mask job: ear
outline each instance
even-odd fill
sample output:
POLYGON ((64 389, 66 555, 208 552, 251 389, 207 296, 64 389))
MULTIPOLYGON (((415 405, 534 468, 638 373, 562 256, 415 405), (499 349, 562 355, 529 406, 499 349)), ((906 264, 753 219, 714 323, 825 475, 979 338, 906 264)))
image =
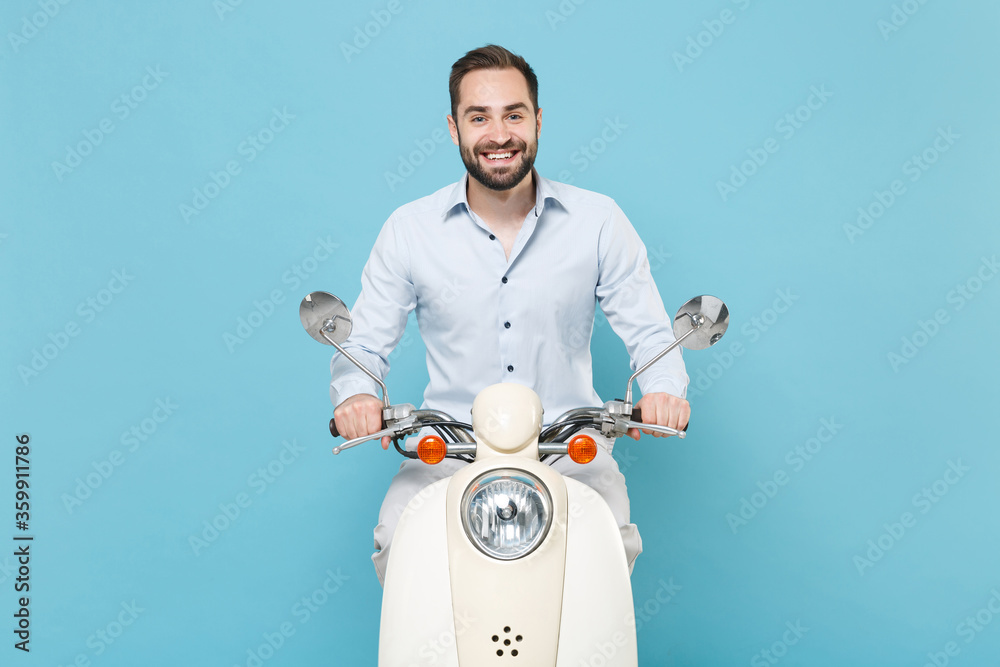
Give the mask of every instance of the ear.
POLYGON ((446 117, 448 124, 449 130, 453 143, 457 146, 459 145, 458 132, 457 126, 453 118, 449 113, 446 117))
POLYGON ((536 136, 540 135, 542 124, 542 110, 543 109, 539 108, 536 113, 536 136))

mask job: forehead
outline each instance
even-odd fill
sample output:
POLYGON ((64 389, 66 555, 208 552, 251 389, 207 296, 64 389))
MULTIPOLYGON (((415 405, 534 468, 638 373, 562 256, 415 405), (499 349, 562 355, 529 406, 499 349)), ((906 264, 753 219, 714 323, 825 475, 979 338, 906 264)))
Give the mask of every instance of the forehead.
POLYGON ((502 108, 519 102, 532 107, 526 79, 520 71, 512 68, 503 69, 481 69, 470 72, 463 78, 459 89, 460 93, 459 112, 470 106, 493 108, 502 108))

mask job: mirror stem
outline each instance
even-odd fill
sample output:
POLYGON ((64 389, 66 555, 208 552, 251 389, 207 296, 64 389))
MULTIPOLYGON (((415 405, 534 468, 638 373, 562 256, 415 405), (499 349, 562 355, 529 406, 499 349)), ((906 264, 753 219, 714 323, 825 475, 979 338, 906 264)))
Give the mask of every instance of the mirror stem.
POLYGON ((382 380, 369 370, 351 355, 339 344, 328 335, 325 327, 319 330, 320 335, 332 345, 343 355, 350 361, 360 369, 380 386, 382 393, 382 400, 384 409, 390 407, 390 404, 386 386, 382 380))
POLYGON ((681 342, 700 327, 703 321, 699 323, 698 319, 688 313, 683 313, 690 317, 694 323, 694 328, 688 331, 636 371, 629 379, 625 399, 625 403, 632 406, 632 385, 636 377, 645 371, 652 365, 678 346, 681 342))

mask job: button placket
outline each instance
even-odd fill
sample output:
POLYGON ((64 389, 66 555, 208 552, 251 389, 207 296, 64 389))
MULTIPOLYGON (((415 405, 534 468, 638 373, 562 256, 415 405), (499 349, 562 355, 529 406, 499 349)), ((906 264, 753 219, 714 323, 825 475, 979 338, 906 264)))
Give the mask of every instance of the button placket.
POLYGON ((507 317, 511 311, 508 303, 513 297, 508 289, 503 288, 509 281, 505 274, 501 279, 502 284, 498 294, 498 309, 496 313, 498 330, 500 355, 501 375, 507 375, 515 371, 512 362, 516 339, 516 335, 507 332, 512 326, 507 317))

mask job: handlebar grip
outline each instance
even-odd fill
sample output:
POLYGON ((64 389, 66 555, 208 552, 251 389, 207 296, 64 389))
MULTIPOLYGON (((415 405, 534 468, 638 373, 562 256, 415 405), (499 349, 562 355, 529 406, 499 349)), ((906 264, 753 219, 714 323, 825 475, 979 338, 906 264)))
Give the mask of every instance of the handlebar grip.
MULTIPOLYGON (((329 425, 329 429, 331 434, 334 438, 341 437, 336 425, 335 418, 331 418, 329 425)), ((385 420, 383 418, 380 431, 387 428, 385 420)))
MULTIPOLYGON (((641 412, 641 408, 637 407, 633 409, 631 416, 631 420, 637 422, 642 422, 641 412)), ((686 432, 690 423, 690 418, 688 423, 680 430, 686 432)))

